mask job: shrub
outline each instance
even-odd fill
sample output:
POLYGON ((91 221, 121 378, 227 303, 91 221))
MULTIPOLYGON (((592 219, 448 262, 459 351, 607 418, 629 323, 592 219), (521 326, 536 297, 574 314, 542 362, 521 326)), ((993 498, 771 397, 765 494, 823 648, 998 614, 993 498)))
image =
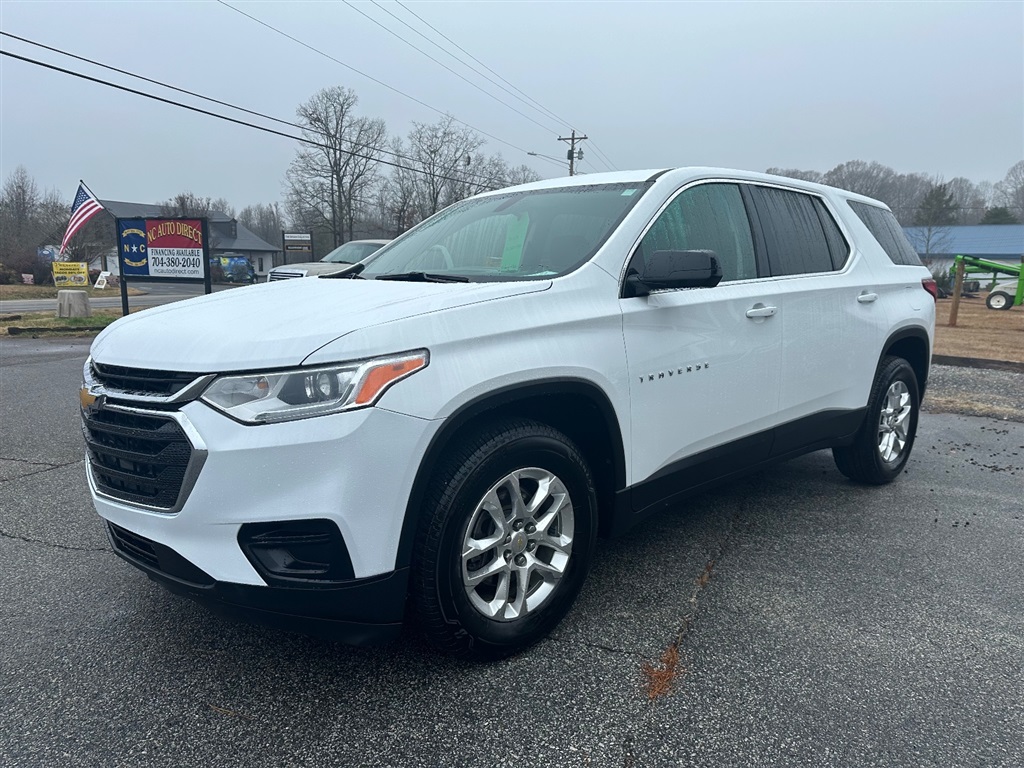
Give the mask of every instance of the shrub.
POLYGON ((939 266, 932 269, 932 275, 937 285, 940 299, 952 295, 954 279, 952 274, 949 270, 939 266))
POLYGON ((17 270, 2 263, 0 263, 0 284, 8 285, 15 284, 20 284, 22 281, 21 274, 17 270))

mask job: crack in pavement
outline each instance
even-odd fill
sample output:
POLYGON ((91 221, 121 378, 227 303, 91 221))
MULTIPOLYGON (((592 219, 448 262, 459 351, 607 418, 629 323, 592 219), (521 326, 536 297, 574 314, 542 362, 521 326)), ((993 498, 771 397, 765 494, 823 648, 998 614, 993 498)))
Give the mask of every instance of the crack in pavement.
POLYGON ((724 532, 718 538, 717 545, 708 549, 705 566, 695 580, 693 590, 688 601, 689 609, 682 617, 676 633, 657 662, 644 661, 641 667, 650 705, 649 711, 653 711, 655 702, 669 694, 678 680, 689 671, 680 653, 699 617, 699 597, 710 581, 716 565, 727 555, 737 531, 739 516, 753 504, 742 501, 727 518, 724 532))
POLYGON ((49 542, 38 539, 34 539, 9 533, 0 529, 0 538, 32 544, 37 544, 49 548, 68 551, 103 553, 111 554, 110 548, 95 548, 77 547, 49 542))
POLYGON ((620 648, 590 641, 578 637, 550 636, 546 639, 551 642, 564 643, 572 643, 577 642, 587 647, 604 651, 615 654, 627 656, 638 659, 644 659, 643 654, 623 648, 620 648))
POLYGON ((83 458, 62 464, 51 464, 47 462, 35 462, 27 460, 9 459, 0 458, 0 460, 11 461, 18 461, 22 463, 31 464, 44 466, 45 468, 8 478, 0 479, 0 484, 14 481, 59 469, 68 467, 84 463, 85 459, 83 458))
POLYGON ((59 466, 50 462, 30 460, 26 459, 9 457, 0 456, 0 461, 10 461, 15 462, 54 467, 59 466))

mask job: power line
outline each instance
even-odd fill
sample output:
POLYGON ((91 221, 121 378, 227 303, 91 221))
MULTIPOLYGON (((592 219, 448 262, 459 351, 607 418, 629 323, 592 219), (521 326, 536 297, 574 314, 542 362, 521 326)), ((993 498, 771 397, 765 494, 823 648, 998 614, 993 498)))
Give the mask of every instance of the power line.
POLYGON ((453 53, 442 45, 432 39, 387 8, 377 0, 370 0, 372 4, 429 43, 455 60, 463 66, 531 109, 549 119, 553 118, 556 122, 565 123, 542 107, 534 106, 531 100, 525 99, 453 53))
MULTIPOLYGON (((1 30, 0 35, 114 72, 212 103, 284 125, 306 131, 327 138, 334 135, 313 128, 242 107, 161 81, 122 69, 1 30)), ((344 141, 351 147, 369 149, 400 159, 412 162, 419 162, 415 158, 384 148, 349 140, 344 141)), ((478 179, 488 182, 492 181, 491 177, 468 171, 463 176, 468 179, 478 179)))
POLYGON ((342 0, 347 6, 382 29, 400 40, 429 59, 500 104, 546 131, 552 131, 550 127, 544 125, 496 96, 431 55, 379 21, 353 5, 349 0, 342 0))
POLYGON ((564 119, 545 107, 499 74, 483 62, 478 59, 407 6, 400 0, 396 0, 397 4, 432 30, 480 65, 486 69, 507 85, 519 93, 543 112, 558 122, 573 128, 571 122, 564 119))
MULTIPOLYGON (((566 120, 544 106, 509 81, 442 32, 432 25, 425 19, 399 0, 394 1, 408 13, 417 19, 438 35, 503 82, 523 96, 520 101, 532 103, 539 112, 544 113, 555 120, 574 129, 572 123, 566 120)), ((610 170, 618 170, 604 152, 591 140, 591 145, 604 165, 610 170)), ((370 0, 376 5, 393 17, 397 19, 425 39, 430 40, 382 6, 375 0, 370 0)), ((473 67, 469 67, 493 83, 495 83, 473 67)), ((450 51, 446 51, 454 57, 450 51)))
MULTIPOLYGON (((146 98, 229 122, 325 149, 335 149, 343 154, 424 175, 431 175, 426 171, 379 158, 329 146, 305 137, 292 135, 285 132, 259 125, 152 94, 51 64, 17 54, 1 49, 0 54, 38 66, 146 98)), ((463 183, 467 179, 438 175, 434 176, 442 180, 463 183)), ((498 188, 489 186, 487 190, 493 190, 498 188)))
POLYGON ((451 117, 454 121, 502 144, 525 154, 528 151, 512 143, 493 135, 457 118, 449 113, 441 110, 370 75, 305 42, 242 10, 233 6, 225 0, 217 0, 219 3, 245 17, 342 66, 351 71, 440 115, 451 117))
POLYGON ((591 146, 602 161, 608 168, 610 170, 618 170, 603 151, 602 151, 591 138, 591 146))

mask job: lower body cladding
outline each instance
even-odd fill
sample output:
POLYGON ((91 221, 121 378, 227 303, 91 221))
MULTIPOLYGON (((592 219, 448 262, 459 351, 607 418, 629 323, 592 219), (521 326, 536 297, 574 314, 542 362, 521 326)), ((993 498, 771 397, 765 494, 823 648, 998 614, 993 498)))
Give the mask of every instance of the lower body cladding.
MULTIPOLYGON (((405 509, 416 470, 415 463, 394 458, 422 455, 437 423, 374 408, 286 423, 245 427, 196 401, 173 415, 145 412, 150 424, 180 423, 202 468, 191 479, 188 471, 173 512, 149 508, 138 501, 146 482, 133 484, 122 469, 158 475, 162 469, 126 458, 114 448, 97 447, 91 417, 85 418, 89 445, 88 479, 97 511, 107 521, 109 539, 116 553, 171 591, 197 600, 215 611, 290 630, 327 636, 353 644, 377 642, 396 636, 402 627, 409 569, 395 567, 405 509)), ((142 414, 146 409, 113 403, 102 406, 112 413, 142 414)), ((131 447, 150 449, 143 435, 131 447)))

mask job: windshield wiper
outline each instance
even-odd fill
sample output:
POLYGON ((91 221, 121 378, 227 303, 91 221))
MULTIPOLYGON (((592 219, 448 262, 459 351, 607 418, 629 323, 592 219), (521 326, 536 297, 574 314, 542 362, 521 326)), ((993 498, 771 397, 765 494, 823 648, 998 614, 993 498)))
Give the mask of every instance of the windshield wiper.
POLYGON ((393 280, 417 282, 458 283, 464 283, 471 282, 467 276, 426 272, 418 271, 413 271, 401 273, 389 273, 378 275, 373 279, 380 280, 393 280))
POLYGON ((337 272, 319 275, 320 278, 327 279, 341 279, 345 278, 356 279, 363 279, 359 273, 365 268, 365 263, 359 262, 337 272))

